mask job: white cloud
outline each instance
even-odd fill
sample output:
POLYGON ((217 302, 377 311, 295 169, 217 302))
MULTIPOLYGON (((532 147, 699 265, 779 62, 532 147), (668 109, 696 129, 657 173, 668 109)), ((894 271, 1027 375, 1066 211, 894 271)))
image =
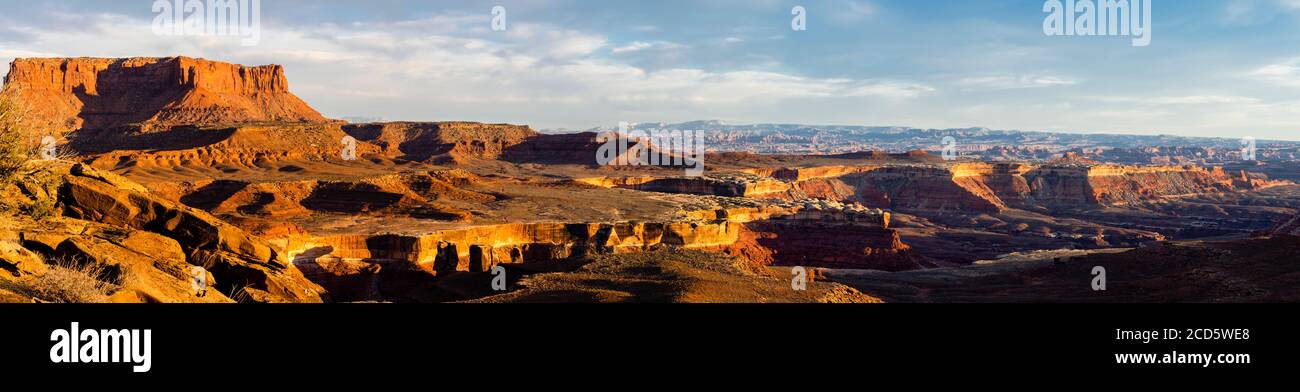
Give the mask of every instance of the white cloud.
POLYGON ((443 16, 397 22, 299 26, 265 24, 260 46, 242 47, 236 37, 161 37, 153 35, 148 21, 108 14, 86 15, 83 29, 31 28, 31 39, 21 43, 0 43, 0 62, 32 55, 117 57, 182 55, 252 65, 275 63, 285 65, 291 89, 329 116, 370 115, 393 119, 422 120, 455 119, 530 123, 542 126, 584 127, 606 122, 610 118, 658 120, 686 116, 702 118, 756 116, 778 112, 786 103, 799 100, 854 98, 889 102, 916 98, 935 91, 933 87, 912 81, 818 78, 772 71, 675 68, 648 70, 601 54, 626 54, 645 50, 678 49, 686 46, 666 41, 635 42, 611 49, 605 36, 546 24, 515 23, 505 32, 486 31, 484 18, 443 16))
POLYGON ((879 13, 879 9, 873 2, 862 0, 844 2, 842 7, 829 8, 823 7, 809 8, 809 13, 824 12, 829 13, 828 17, 832 22, 843 25, 849 25, 858 23, 879 13))
POLYGON ((860 1, 848 1, 848 12, 856 15, 867 16, 874 14, 877 11, 876 6, 868 2, 860 1))
POLYGON ((1001 75, 981 76, 962 78, 957 80, 956 84, 967 90, 1002 90, 1036 88, 1067 86, 1072 86, 1079 83, 1075 80, 1062 77, 1046 75, 1023 75, 1019 76, 1001 75))
POLYGON ((1293 87, 1300 87, 1300 58, 1294 58, 1278 63, 1268 64, 1255 69, 1247 73, 1247 77, 1293 87))
POLYGON ((1216 95, 1211 94, 1205 95, 1163 96, 1143 97, 1119 96, 1099 96, 1085 97, 1088 99, 1101 102, 1142 105, 1158 105, 1162 106, 1175 105, 1197 105, 1220 104, 1252 104, 1260 101, 1256 98, 1240 96, 1222 95, 1216 95))
POLYGON ((662 41, 654 41, 650 42, 642 41, 635 41, 624 46, 616 47, 610 50, 612 53, 617 54, 636 52, 646 50, 669 50, 686 48, 686 46, 678 43, 662 41))

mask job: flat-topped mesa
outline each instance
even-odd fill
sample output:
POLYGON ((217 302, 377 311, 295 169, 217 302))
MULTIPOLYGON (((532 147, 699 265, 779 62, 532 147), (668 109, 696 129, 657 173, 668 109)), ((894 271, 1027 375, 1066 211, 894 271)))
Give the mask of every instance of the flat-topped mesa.
POLYGON ((631 189, 650 192, 721 196, 730 197, 754 197, 790 191, 790 184, 773 179, 746 174, 729 174, 714 174, 698 177, 625 177, 619 178, 603 177, 581 178, 573 180, 578 183, 609 188, 631 189))
POLYGON ((342 127, 344 131, 358 140, 379 146, 385 155, 401 157, 411 160, 438 163, 462 163, 476 159, 491 160, 500 158, 506 150, 541 135, 526 125, 488 124, 469 122, 391 122, 383 123, 350 124, 342 127))
POLYGON ((163 128, 181 125, 229 124, 264 122, 324 123, 332 122, 289 91, 283 67, 276 65, 250 67, 234 64, 184 57, 162 58, 32 58, 16 59, 11 63, 2 94, 12 95, 31 110, 30 125, 55 133, 64 133, 79 129, 106 129, 138 126, 144 129, 163 128))

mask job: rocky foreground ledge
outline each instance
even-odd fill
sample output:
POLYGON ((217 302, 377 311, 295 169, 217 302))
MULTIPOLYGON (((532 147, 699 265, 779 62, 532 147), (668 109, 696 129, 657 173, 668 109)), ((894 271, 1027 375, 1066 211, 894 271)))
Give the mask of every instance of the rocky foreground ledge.
POLYGON ((329 299, 324 290, 304 277, 281 253, 264 240, 203 212, 151 195, 145 187, 115 175, 80 164, 57 162, 31 162, 19 180, 0 189, 0 210, 25 212, 5 219, 0 224, 0 299, 9 302, 46 301, 95 302, 321 302, 329 299))

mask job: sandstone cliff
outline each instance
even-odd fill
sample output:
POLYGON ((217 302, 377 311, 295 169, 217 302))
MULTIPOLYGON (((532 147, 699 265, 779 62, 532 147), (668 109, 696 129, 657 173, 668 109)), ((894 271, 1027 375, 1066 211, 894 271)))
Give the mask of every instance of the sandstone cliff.
POLYGON ((778 176, 790 182, 790 192, 774 195, 798 199, 806 197, 858 202, 871 207, 938 211, 999 212, 1012 208, 1030 209, 1087 208, 1135 204, 1191 195, 1237 192, 1270 187, 1286 183, 1241 175, 1231 175, 1220 169, 1191 166, 1134 166, 1059 164, 1040 165, 1016 163, 965 163, 945 166, 919 165, 809 168, 771 171, 769 175, 778 176))
POLYGON ((54 134, 62 134, 79 129, 103 129, 138 125, 146 129, 179 125, 263 122, 325 122, 329 121, 289 91, 283 67, 276 65, 252 67, 185 57, 164 58, 31 58, 12 61, 2 92, 13 96, 32 110, 31 125, 54 134))
POLYGON ((888 224, 888 214, 864 215, 849 212, 742 208, 705 211, 691 215, 700 217, 667 222, 564 223, 547 222, 489 225, 438 231, 423 235, 367 234, 324 236, 289 242, 290 255, 307 276, 344 300, 369 300, 379 298, 417 298, 423 302, 431 298, 415 289, 479 276, 499 265, 539 270, 553 270, 568 265, 581 264, 601 255, 646 253, 666 249, 720 252, 761 271, 772 265, 895 270, 919 269, 918 259, 888 224))

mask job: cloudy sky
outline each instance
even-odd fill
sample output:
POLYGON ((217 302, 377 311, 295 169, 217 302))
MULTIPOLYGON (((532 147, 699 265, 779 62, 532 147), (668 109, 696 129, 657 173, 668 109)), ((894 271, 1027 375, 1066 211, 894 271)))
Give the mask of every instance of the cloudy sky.
POLYGON ((237 37, 155 35, 153 0, 87 1, 0 0, 0 73, 15 57, 76 56, 110 57, 183 55, 253 65, 276 63, 286 66, 292 90, 329 117, 362 116, 396 120, 466 120, 531 124, 539 128, 585 128, 616 123, 718 119, 734 123, 781 122, 856 125, 898 125, 941 128, 979 126, 1001 129, 1162 134, 1300 140, 1300 0, 1155 0, 1153 39, 1148 47, 1133 47, 1129 37, 1068 37, 1044 35, 1044 0, 873 0, 799 1, 781 0, 647 1, 595 0, 399 1, 261 1, 262 35, 259 44, 245 47, 237 37), (807 9, 807 31, 791 30, 791 7, 807 9), (506 31, 493 31, 491 9, 497 4, 506 8, 506 31))

